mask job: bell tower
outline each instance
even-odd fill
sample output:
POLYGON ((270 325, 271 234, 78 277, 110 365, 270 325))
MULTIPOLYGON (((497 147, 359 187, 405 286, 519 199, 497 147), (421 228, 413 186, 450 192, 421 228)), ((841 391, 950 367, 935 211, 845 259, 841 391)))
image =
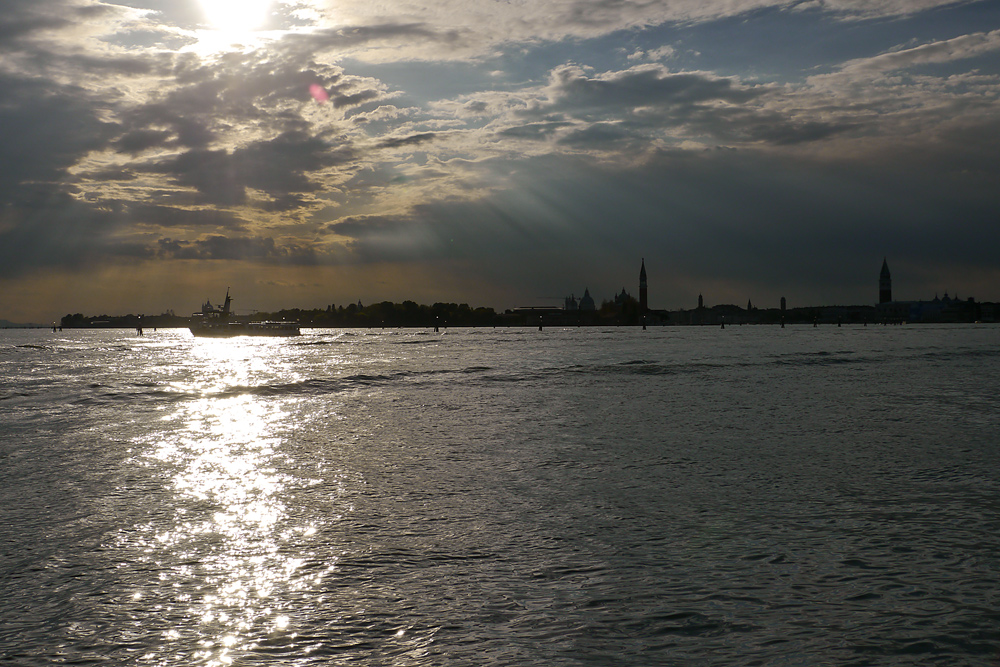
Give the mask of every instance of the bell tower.
POLYGON ((643 313, 647 312, 648 308, 647 295, 647 278, 643 257, 639 277, 639 298, 640 312, 643 313))
POLYGON ((884 257, 879 279, 879 304, 892 302, 891 277, 890 271, 885 258, 884 257))

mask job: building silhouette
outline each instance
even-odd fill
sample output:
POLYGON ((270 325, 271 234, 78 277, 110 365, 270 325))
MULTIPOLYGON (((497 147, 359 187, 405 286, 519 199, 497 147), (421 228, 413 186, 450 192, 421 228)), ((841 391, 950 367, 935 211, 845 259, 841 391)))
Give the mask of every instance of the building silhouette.
POLYGON ((890 271, 885 258, 884 257, 879 279, 879 303, 882 304, 892 302, 891 277, 890 271))
POLYGON ((874 304, 790 307, 786 298, 782 296, 774 307, 761 307, 748 298, 745 307, 732 304, 718 304, 707 308, 703 295, 698 293, 696 309, 671 311, 651 309, 648 302, 648 281, 644 258, 640 262, 638 299, 632 297, 624 287, 609 300, 603 301, 599 309, 587 288, 582 298, 566 297, 562 308, 550 307, 521 308, 508 314, 532 325, 543 318, 546 325, 706 325, 735 324, 811 324, 859 324, 880 323, 886 324, 997 321, 1000 310, 996 304, 979 304, 972 298, 960 299, 947 293, 941 298, 935 295, 933 301, 893 301, 891 278, 887 257, 883 257, 879 280, 879 302, 874 304))
POLYGON ((640 313, 643 314, 648 311, 647 286, 647 278, 643 257, 639 277, 639 297, 640 313))

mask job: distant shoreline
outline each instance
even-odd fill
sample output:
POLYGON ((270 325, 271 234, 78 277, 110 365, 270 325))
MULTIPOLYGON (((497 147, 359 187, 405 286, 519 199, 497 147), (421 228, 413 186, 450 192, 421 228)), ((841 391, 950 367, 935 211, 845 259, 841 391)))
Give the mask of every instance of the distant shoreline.
MULTIPOLYGON (((734 322, 725 324, 703 323, 691 324, 687 323, 627 324, 552 324, 440 325, 405 325, 391 326, 387 325, 341 326, 301 325, 302 330, 396 330, 439 329, 443 331, 449 329, 576 329, 580 328, 605 329, 630 328, 655 329, 678 328, 735 328, 748 327, 793 328, 798 329, 819 327, 828 328, 861 328, 887 326, 939 326, 943 325, 984 326, 998 325, 997 322, 974 321, 970 322, 858 322, 841 323, 833 322, 798 322, 781 324, 772 322, 734 322)), ((55 327, 62 333, 77 331, 135 331, 136 327, 105 325, 86 327, 55 327)), ((143 327, 144 332, 188 330, 189 326, 167 326, 165 327, 143 327)), ((53 330, 52 326, 7 326, 0 329, 5 330, 53 330)))
MULTIPOLYGON (((547 307, 526 307, 497 312, 491 308, 473 308, 466 304, 438 303, 428 306, 408 301, 401 304, 382 302, 364 306, 360 303, 337 307, 331 305, 321 309, 285 309, 273 312, 231 316, 233 322, 266 321, 289 321, 307 328, 396 328, 545 326, 714 326, 756 324, 820 324, 983 323, 998 322, 998 304, 950 299, 929 301, 897 302, 860 306, 826 306, 760 309, 748 303, 746 308, 730 304, 669 311, 650 309, 643 311, 633 298, 615 302, 604 302, 599 309, 588 310, 547 307)), ((160 315, 133 314, 114 316, 105 315, 88 316, 78 313, 62 317, 59 322, 47 325, 35 323, 16 323, 0 319, 0 329, 45 329, 54 327, 66 329, 120 329, 189 328, 196 317, 178 316, 169 311, 160 315)))

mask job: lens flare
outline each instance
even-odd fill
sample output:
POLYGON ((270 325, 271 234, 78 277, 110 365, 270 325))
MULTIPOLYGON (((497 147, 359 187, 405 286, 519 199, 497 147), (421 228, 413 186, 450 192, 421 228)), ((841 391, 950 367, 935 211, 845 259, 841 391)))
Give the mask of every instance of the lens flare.
POLYGON ((322 104, 329 100, 329 94, 320 84, 312 83, 309 88, 311 96, 318 102, 322 104))

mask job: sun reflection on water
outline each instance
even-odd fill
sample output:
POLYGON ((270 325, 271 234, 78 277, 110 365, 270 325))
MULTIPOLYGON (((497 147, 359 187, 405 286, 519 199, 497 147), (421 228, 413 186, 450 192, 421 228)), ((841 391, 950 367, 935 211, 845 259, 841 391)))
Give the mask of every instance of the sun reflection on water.
POLYGON ((320 482, 299 477, 282 446, 289 436, 288 412, 281 402, 257 395, 251 389, 265 375, 273 380, 279 364, 266 346, 210 345, 192 347, 193 365, 200 370, 184 390, 202 397, 184 401, 176 412, 163 419, 174 426, 147 450, 147 465, 164 471, 171 499, 162 516, 145 525, 131 541, 139 540, 147 566, 158 568, 158 590, 137 592, 136 600, 145 595, 158 597, 165 618, 171 619, 162 632, 160 652, 145 656, 144 662, 161 665, 182 663, 185 659, 204 665, 229 665, 236 656, 279 634, 294 635, 294 594, 312 588, 332 570, 333 562, 308 568, 309 543, 317 534, 317 522, 288 504, 298 490, 320 482))

